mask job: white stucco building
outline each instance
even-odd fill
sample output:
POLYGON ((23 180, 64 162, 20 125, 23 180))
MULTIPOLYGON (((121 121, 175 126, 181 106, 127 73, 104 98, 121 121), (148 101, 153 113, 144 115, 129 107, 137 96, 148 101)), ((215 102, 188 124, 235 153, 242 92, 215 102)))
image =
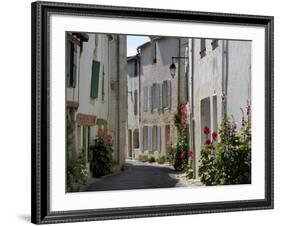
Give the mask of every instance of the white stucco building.
POLYGON ((174 61, 179 70, 175 78, 172 78, 169 68, 172 62, 172 57, 179 57, 185 55, 185 51, 186 39, 170 37, 150 37, 150 41, 147 42, 138 47, 138 53, 136 56, 127 58, 128 66, 128 88, 129 92, 128 97, 128 142, 129 146, 128 153, 128 157, 138 158, 139 154, 148 154, 156 157, 166 155, 171 146, 175 146, 177 138, 177 131, 174 125, 174 115, 177 111, 178 103, 186 103, 186 62, 180 58, 174 61))
POLYGON ((75 155, 82 154, 87 162, 89 162, 89 145, 93 143, 99 129, 112 136, 114 148, 114 161, 120 166, 124 163, 126 142, 125 136, 119 135, 126 132, 127 120, 126 114, 122 110, 127 108, 127 86, 126 45, 126 36, 118 35, 109 35, 66 32, 66 56, 67 60, 66 67, 66 118, 74 123, 72 138, 72 144, 68 146, 68 151, 75 155))
POLYGON ((189 39, 187 48, 189 57, 188 62, 189 66, 188 73, 188 79, 189 101, 191 109, 190 116, 191 129, 190 142, 195 154, 194 157, 194 166, 196 170, 196 176, 198 176, 198 171, 201 148, 203 144, 205 136, 203 133, 204 126, 208 126, 212 131, 217 131, 225 113, 229 116, 233 116, 239 129, 241 118, 241 108, 245 109, 247 101, 251 101, 251 41, 222 40, 212 39, 189 39), (225 102, 225 107, 223 107, 221 95, 226 95, 225 102))

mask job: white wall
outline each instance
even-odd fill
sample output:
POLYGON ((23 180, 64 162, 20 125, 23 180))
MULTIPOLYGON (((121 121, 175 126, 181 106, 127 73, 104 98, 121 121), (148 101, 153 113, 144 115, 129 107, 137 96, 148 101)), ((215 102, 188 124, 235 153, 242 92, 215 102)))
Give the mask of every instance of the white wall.
MULTIPOLYGON (((1 151, 0 168, 1 176, 0 199, 1 225, 30 225, 30 132, 31 128, 30 119, 30 92, 31 88, 30 77, 30 1, 13 0, 15 1, 4 1, 1 6, 1 34, 0 39, 2 44, 1 65, 1 72, 0 97, 2 106, 9 106, 0 112, 1 120, 1 151), (17 137, 14 136, 16 130, 17 137)), ((213 226, 261 225, 276 225, 280 222, 281 192, 281 166, 279 162, 281 158, 280 150, 281 142, 281 129, 279 115, 281 115, 281 75, 281 64, 275 63, 275 114, 276 118, 275 125, 275 201, 275 210, 267 210, 240 212, 181 216, 133 219, 93 222, 73 223, 64 225, 75 225, 117 226, 130 225, 134 226, 177 225, 209 225, 213 226)), ((132 1, 110 0, 67 0, 71 2, 75 2, 123 5, 137 7, 170 8, 182 10, 190 10, 235 13, 270 15, 275 16, 275 59, 281 59, 281 19, 279 2, 274 0, 262 1, 250 1, 240 0, 232 1, 216 0, 210 1, 200 0, 188 2, 184 0, 165 1, 137 0, 132 1)))

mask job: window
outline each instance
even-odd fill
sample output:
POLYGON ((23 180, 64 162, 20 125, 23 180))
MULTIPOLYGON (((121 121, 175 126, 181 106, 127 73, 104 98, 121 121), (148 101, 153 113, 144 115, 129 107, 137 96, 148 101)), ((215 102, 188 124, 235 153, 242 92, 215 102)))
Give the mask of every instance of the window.
POLYGON ((137 90, 134 90, 134 114, 137 115, 138 111, 138 94, 137 90))
POLYGON ((157 85, 155 82, 152 86, 152 93, 151 91, 152 99, 152 110, 156 109, 157 107, 157 98, 156 94, 157 90, 156 91, 157 85))
POLYGON ((213 50, 218 47, 218 39, 213 39, 211 43, 212 47, 212 51, 213 50))
POLYGON ((93 60, 92 63, 92 68, 91 85, 91 89, 90 96, 93 98, 97 98, 98 96, 99 80, 100 66, 100 62, 98 61, 93 60))
POLYGON ((144 94, 143 99, 144 99, 143 102, 144 103, 143 107, 143 111, 146 112, 148 111, 148 87, 144 87, 143 90, 143 96, 144 94))
POLYGON ((138 63, 136 58, 134 61, 134 76, 137 76, 138 74, 138 63))
POLYGON ((212 129, 213 131, 217 131, 217 97, 216 95, 212 97, 212 108, 213 114, 211 115, 213 115, 212 119, 212 123, 213 127, 212 129))
POLYGON ((157 126, 157 149, 160 153, 161 151, 161 127, 159 126, 157 126))
POLYGON ((169 109, 171 108, 172 96, 172 87, 171 80, 167 80, 162 83, 162 90, 159 91, 162 93, 162 96, 159 97, 162 99, 162 102, 160 106, 164 108, 169 108, 169 109))
POLYGON ((204 39, 200 39, 200 55, 202 59, 206 54, 206 40, 204 39))
POLYGON ((153 63, 157 63, 157 44, 155 40, 153 43, 153 63))
POLYGON ((139 148, 139 132, 137 128, 135 131, 134 129, 133 136, 133 144, 134 148, 139 148))
POLYGON ((76 87, 76 81, 77 63, 77 45, 74 43, 70 41, 68 41, 67 44, 67 87, 71 87, 74 88, 76 87))

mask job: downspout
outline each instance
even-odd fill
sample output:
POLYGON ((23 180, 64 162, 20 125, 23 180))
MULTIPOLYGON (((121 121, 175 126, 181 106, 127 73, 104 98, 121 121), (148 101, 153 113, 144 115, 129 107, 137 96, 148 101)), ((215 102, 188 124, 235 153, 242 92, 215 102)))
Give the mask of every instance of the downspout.
POLYGON ((119 98, 120 92, 119 93, 120 87, 120 66, 120 45, 119 47, 120 43, 119 35, 118 34, 116 39, 117 45, 116 51, 117 59, 117 78, 116 82, 117 86, 116 93, 117 93, 116 97, 117 103, 117 108, 116 116, 117 120, 116 121, 116 148, 116 159, 119 164, 120 162, 120 155, 119 157, 120 149, 120 96, 119 98))
POLYGON ((228 94, 228 78, 229 70, 228 72, 229 64, 229 43, 227 39, 226 41, 226 51, 225 56, 226 60, 225 64, 226 62, 225 77, 225 93, 226 97, 225 106, 225 113, 227 116, 227 110, 228 94))
POLYGON ((139 102, 138 100, 139 105, 138 103, 139 107, 138 109, 139 117, 139 125, 141 121, 141 101, 140 101, 142 93, 141 88, 141 65, 140 50, 141 49, 137 48, 137 61, 138 69, 137 73, 139 78, 139 93, 138 98, 139 102))
MULTIPOLYGON (((193 167, 194 171, 196 168, 196 164, 195 145, 195 133, 194 116, 194 39, 192 39, 192 46, 191 51, 192 57, 191 62, 192 60, 191 77, 191 90, 192 102, 191 100, 192 106, 191 105, 192 111, 192 118, 191 116, 192 122, 192 135, 193 133, 192 139, 192 143, 193 147, 192 147, 194 152, 193 163, 193 167)), ((194 178, 196 175, 197 174, 194 174, 194 178)))

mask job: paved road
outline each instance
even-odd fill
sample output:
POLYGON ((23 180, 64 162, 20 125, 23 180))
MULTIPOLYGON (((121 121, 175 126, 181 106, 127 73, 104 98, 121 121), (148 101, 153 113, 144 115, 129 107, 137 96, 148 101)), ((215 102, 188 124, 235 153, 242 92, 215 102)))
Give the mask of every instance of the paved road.
POLYGON ((170 166, 164 165, 152 164, 146 163, 142 163, 135 161, 128 161, 126 165, 129 167, 126 170, 121 172, 114 175, 108 176, 99 180, 94 182, 85 188, 85 191, 95 191, 118 190, 139 189, 152 188, 166 188, 175 187, 178 181, 175 176, 175 171, 170 166))

